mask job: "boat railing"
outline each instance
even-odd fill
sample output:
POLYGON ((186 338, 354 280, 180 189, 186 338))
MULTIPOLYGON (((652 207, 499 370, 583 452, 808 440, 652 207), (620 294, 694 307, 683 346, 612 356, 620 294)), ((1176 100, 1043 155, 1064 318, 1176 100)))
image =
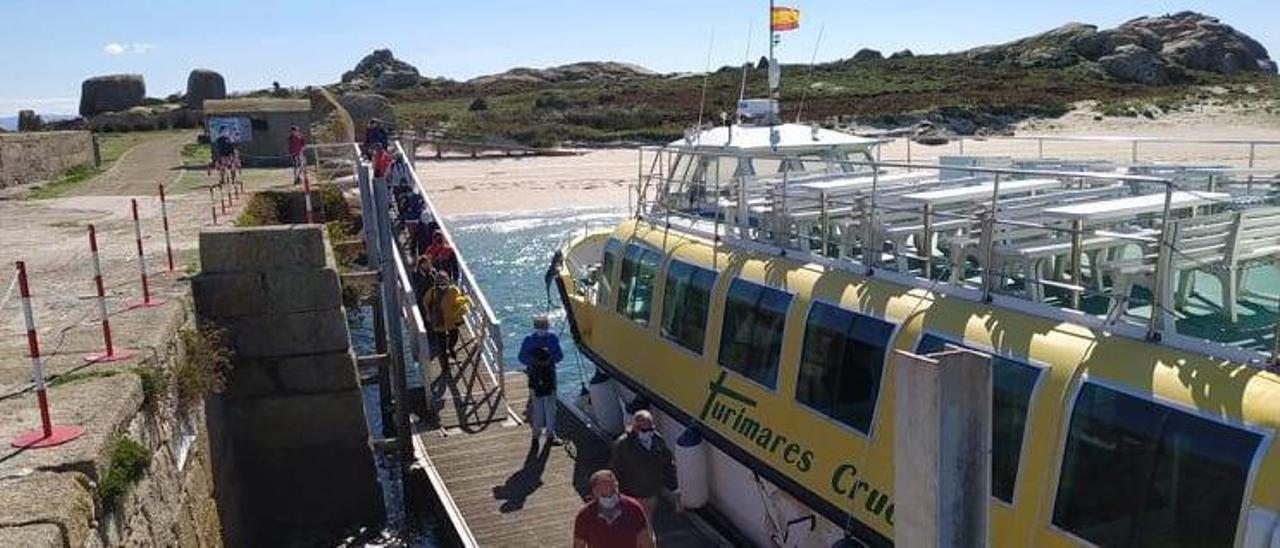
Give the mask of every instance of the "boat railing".
POLYGON ((1163 145, 1184 146, 1216 146, 1225 151, 1233 150, 1240 154, 1246 168, 1256 168, 1259 149, 1280 150, 1280 139, 1215 139, 1129 136, 1044 135, 975 136, 950 135, 937 137, 944 144, 932 145, 922 144, 909 137, 903 137, 905 158, 896 158, 912 164, 913 157, 921 148, 934 152, 954 146, 954 152, 959 155, 981 153, 985 143, 1026 143, 1028 150, 1022 153, 1029 157, 1048 158, 1067 151, 1053 148, 1054 144, 1071 143, 1077 148, 1082 144, 1095 144, 1109 147, 1100 150, 1119 157, 1127 154, 1128 162, 1134 164, 1158 159, 1157 153, 1163 145))
MULTIPOLYGON (((1264 352, 1276 359, 1277 296, 1251 291, 1240 281, 1248 267, 1280 259, 1280 211, 1275 190, 1280 188, 1280 170, 1215 166, 1176 169, 1167 165, 1149 175, 1129 166, 1074 164, 1088 169, 1066 170, 854 160, 833 161, 819 173, 723 174, 712 170, 731 168, 744 154, 682 149, 650 149, 642 152, 652 169, 641 175, 638 212, 651 222, 704 233, 718 242, 735 242, 845 268, 1003 306, 1092 325, 1242 361, 1260 361, 1264 352), (1203 296, 1189 302, 1197 272, 1222 280, 1221 303, 1203 296), (711 166, 696 178, 678 168, 681 164, 711 166), (1246 294, 1250 322, 1236 321, 1246 294)), ((785 156, 751 153, 752 161, 785 156)))
MULTIPOLYGON (((478 346, 480 363, 505 402, 505 382, 504 343, 501 323, 475 277, 461 250, 455 250, 459 273, 458 288, 472 303, 463 318, 464 324, 478 346)), ((436 221, 447 242, 456 245, 456 240, 414 169, 407 169, 407 174, 414 190, 424 199, 424 218, 436 221)), ((411 257, 398 257, 401 263, 398 267, 405 271, 402 282, 406 284, 403 289, 412 301, 415 294, 409 281, 405 264, 415 264, 411 257)), ((410 158, 398 140, 392 146, 393 154, 411 164, 410 158)), ((432 358, 428 345, 423 347, 418 357, 420 363, 425 364, 432 358)), ((414 321, 421 321, 423 317, 418 303, 412 302, 414 321)), ((406 223, 417 223, 417 219, 406 219, 406 223)), ((508 414, 514 415, 508 408, 508 414)))

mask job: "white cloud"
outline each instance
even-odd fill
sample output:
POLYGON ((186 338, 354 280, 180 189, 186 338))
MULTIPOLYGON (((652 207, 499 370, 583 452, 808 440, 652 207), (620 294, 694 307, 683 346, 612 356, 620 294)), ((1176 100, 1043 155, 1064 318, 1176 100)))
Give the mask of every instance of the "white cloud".
POLYGON ((154 44, 138 42, 127 44, 122 44, 117 42, 113 42, 106 45, 103 49, 104 53, 113 56, 117 56, 127 54, 145 54, 154 48, 154 44))

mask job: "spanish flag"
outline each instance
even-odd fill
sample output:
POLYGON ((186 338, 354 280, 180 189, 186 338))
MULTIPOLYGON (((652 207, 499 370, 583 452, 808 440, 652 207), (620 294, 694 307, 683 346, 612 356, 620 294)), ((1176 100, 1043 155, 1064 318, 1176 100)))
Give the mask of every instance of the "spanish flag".
POLYGON ((799 21, 800 13, 798 9, 787 7, 773 7, 771 11, 771 30, 775 32, 795 30, 799 27, 799 21))

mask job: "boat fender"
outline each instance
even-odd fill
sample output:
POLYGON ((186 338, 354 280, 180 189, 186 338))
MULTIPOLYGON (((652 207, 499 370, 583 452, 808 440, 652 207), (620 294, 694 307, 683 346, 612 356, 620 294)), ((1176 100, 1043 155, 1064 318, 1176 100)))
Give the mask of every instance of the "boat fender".
POLYGON ((623 429, 623 423, 622 410, 616 383, 608 375, 598 372, 590 381, 588 388, 592 412, 601 430, 609 436, 619 435, 623 429))
POLYGON ((686 508, 701 508, 709 501, 709 469, 708 445, 696 427, 689 427, 676 439, 674 455, 676 463, 678 486, 682 502, 686 508))

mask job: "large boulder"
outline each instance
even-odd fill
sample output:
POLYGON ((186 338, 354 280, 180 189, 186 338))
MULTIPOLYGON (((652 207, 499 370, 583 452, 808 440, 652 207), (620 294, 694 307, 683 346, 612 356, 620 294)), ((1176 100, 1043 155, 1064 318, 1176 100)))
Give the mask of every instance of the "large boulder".
POLYGON ((889 57, 889 59, 899 59, 910 58, 914 57, 914 53, 909 49, 905 49, 892 53, 889 57))
POLYGON ((395 119, 391 104, 387 98, 380 95, 368 93, 348 93, 340 96, 338 100, 341 105, 351 116, 358 139, 362 138, 367 122, 371 119, 377 119, 390 126, 394 126, 395 119))
POLYGON ((341 79, 344 83, 359 79, 371 82, 376 82, 379 76, 386 72, 410 73, 416 77, 420 74, 418 69, 409 64, 395 58, 390 49, 378 49, 361 59, 353 70, 345 72, 341 79))
POLYGON ((866 48, 862 48, 855 53, 852 59, 855 62, 866 62, 879 61, 884 59, 883 55, 877 50, 866 48))
POLYGON ((86 117, 101 113, 125 110, 142 104, 146 94, 145 84, 142 74, 118 74, 94 77, 83 81, 79 109, 79 113, 86 117))
POLYGON ((1114 52, 1098 59, 1098 64, 1107 75, 1119 81, 1152 85, 1157 85, 1169 83, 1170 75, 1163 60, 1151 51, 1135 44, 1127 44, 1117 48, 1114 52))
POLYGON ((213 70, 203 69, 194 69, 189 73, 184 102, 187 108, 195 110, 202 110, 204 101, 210 99, 217 100, 226 98, 226 85, 223 76, 213 70))
POLYGON ((38 131, 43 128, 43 123, 40 117, 32 110, 19 110, 17 129, 19 131, 38 131))
POLYGON ((421 80, 421 76, 415 71, 393 70, 387 70, 378 75, 374 82, 376 88, 382 90, 392 90, 403 89, 413 87, 419 84, 421 80))
POLYGON ((1270 71, 1271 65, 1267 50, 1255 40, 1213 17, 1190 11, 1184 11, 1171 15, 1134 19, 1121 25, 1117 30, 1132 32, 1147 32, 1159 38, 1159 44, 1143 44, 1169 62, 1191 69, 1227 74, 1245 71, 1270 71))

